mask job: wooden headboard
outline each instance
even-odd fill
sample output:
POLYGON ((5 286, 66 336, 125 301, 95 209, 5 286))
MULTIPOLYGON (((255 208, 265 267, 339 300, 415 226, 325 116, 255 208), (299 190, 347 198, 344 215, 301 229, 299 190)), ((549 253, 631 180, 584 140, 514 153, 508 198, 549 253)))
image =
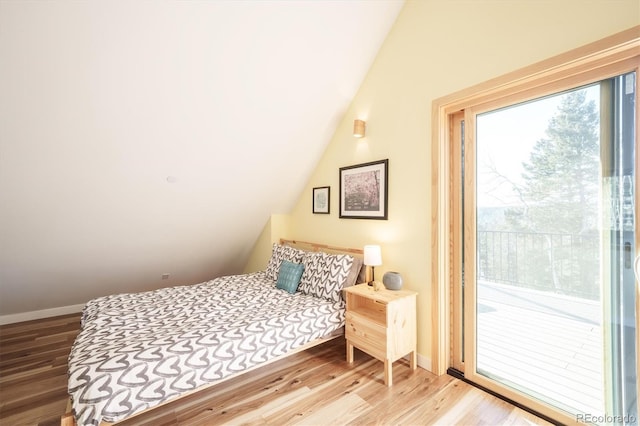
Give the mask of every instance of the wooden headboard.
POLYGON ((360 264, 360 268, 356 282, 359 283, 367 281, 366 267, 363 263, 364 257, 364 249, 346 248, 323 244, 280 238, 280 244, 290 246, 301 250, 313 252, 319 252, 321 251, 330 254, 347 254, 359 259, 360 264))
POLYGON ((281 238, 280 240, 280 244, 286 245, 307 251, 315 251, 313 252, 322 251, 331 254, 349 254, 355 257, 363 258, 364 254, 363 249, 345 248, 327 245, 326 244, 314 243, 302 241, 285 239, 281 238))

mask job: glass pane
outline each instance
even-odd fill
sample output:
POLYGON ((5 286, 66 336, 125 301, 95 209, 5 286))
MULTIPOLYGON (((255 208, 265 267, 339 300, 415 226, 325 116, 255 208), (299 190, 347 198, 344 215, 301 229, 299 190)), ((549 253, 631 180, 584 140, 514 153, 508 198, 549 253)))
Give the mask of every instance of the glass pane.
POLYGON ((636 147, 635 104, 635 72, 606 81, 601 84, 601 101, 604 108, 603 121, 601 125, 602 145, 601 156, 603 183, 603 238, 605 242, 603 256, 609 258, 603 271, 603 281, 605 285, 605 317, 610 319, 605 325, 605 379, 607 383, 607 413, 612 413, 621 418, 620 424, 638 424, 637 389, 637 374, 638 366, 636 349, 635 284, 633 269, 633 258, 636 251, 635 242, 635 151, 636 147))
POLYGON ((598 84, 483 114, 477 116, 477 221, 476 226, 477 372, 575 415, 578 420, 591 423, 630 411, 613 407, 622 398, 613 394, 616 388, 628 393, 623 373, 614 380, 612 368, 635 363, 636 358, 621 341, 629 342, 629 318, 620 317, 622 297, 613 293, 624 292, 620 266, 624 267, 624 244, 630 241, 603 225, 603 217, 623 202, 606 192, 623 195, 629 180, 618 179, 616 160, 611 160, 613 173, 604 177, 600 154, 614 152, 620 157, 618 131, 614 129, 619 113, 608 95, 616 91, 598 84), (614 341, 618 345, 616 351, 605 351, 614 341), (615 330, 614 322, 623 324, 615 330), (622 186, 613 188, 613 182, 622 186))

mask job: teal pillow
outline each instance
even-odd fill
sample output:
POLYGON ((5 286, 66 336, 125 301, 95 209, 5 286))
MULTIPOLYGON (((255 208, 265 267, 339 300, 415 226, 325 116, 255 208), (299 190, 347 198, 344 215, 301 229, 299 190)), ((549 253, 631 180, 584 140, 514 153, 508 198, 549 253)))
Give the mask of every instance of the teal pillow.
POLYGON ((302 275, 304 270, 304 265, 299 263, 295 263, 285 260, 284 259, 280 267, 280 268, 276 285, 277 288, 282 289, 292 294, 296 292, 302 275))

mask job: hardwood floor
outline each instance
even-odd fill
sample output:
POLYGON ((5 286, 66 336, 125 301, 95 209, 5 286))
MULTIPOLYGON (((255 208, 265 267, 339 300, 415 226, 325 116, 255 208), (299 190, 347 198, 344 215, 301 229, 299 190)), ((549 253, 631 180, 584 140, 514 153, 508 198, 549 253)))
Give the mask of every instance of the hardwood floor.
MULTIPOLYGON (((394 383, 390 389, 385 386, 382 363, 357 350, 353 365, 346 364, 344 338, 339 338, 332 341, 292 356, 129 420, 122 425, 220 425, 254 424, 283 425, 287 424, 316 425, 342 424, 361 425, 486 425, 541 425, 549 423, 450 376, 436 376, 420 368, 413 373, 404 359, 393 365, 394 383)), ((57 425, 66 405, 67 357, 79 327, 79 314, 23 323, 0 326, 0 425, 57 425)))
POLYGON ((0 326, 0 425, 22 425, 55 424, 56 416, 59 425, 59 415, 65 411, 67 394, 67 358, 72 344, 79 330, 80 314, 0 326))

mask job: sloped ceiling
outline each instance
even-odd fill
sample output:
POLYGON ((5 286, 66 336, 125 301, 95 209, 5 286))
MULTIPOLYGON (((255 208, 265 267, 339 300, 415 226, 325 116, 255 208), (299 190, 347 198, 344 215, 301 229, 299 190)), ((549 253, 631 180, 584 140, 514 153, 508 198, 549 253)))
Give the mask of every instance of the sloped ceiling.
POLYGON ((403 0, 348 1, 121 1, 89 2, 63 1, 0 1, 0 315, 78 304, 100 295, 199 282, 223 274, 240 272, 254 243, 272 213, 286 213, 292 208, 403 5, 403 0), (162 273, 170 273, 169 280, 161 280, 162 273))

